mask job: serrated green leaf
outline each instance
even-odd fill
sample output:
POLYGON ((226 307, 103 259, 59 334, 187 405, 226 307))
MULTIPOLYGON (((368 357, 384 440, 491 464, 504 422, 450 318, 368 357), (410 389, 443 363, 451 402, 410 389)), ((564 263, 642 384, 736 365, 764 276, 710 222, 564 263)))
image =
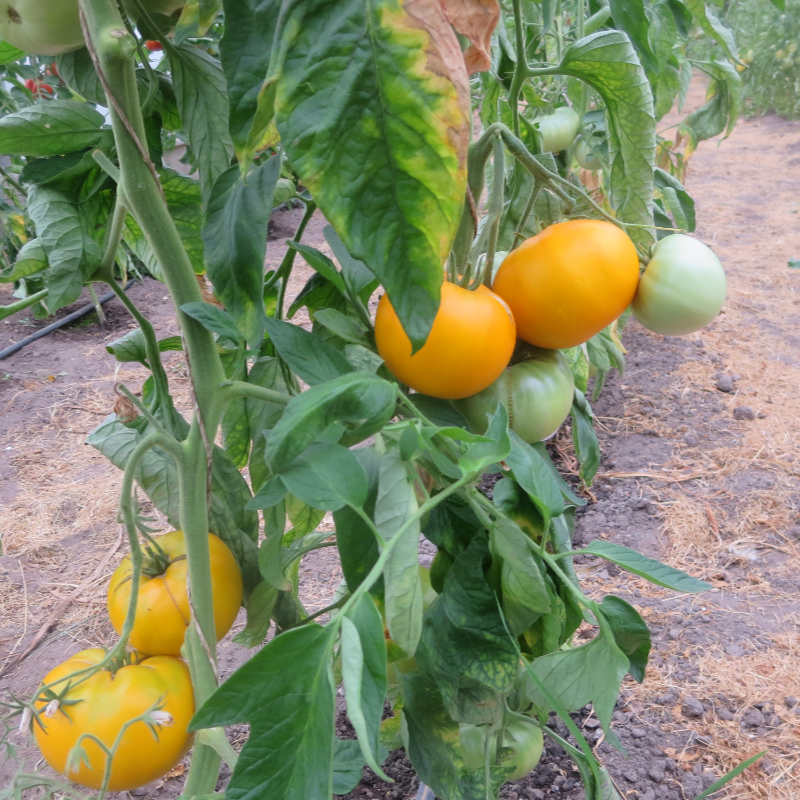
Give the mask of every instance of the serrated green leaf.
POLYGON ((608 138, 611 188, 610 195, 611 203, 623 221, 640 224, 646 227, 627 230, 632 239, 645 247, 654 241, 652 229, 653 199, 653 169, 655 157, 655 120, 652 94, 642 67, 628 38, 621 31, 600 31, 569 46, 564 53, 561 63, 554 71, 580 78, 594 88, 603 98, 606 108, 606 125, 608 138))
POLYGON ((94 146, 101 140, 103 134, 101 128, 105 121, 103 116, 95 109, 87 104, 66 100, 53 100, 46 103, 39 103, 29 106, 0 118, 0 152, 7 155, 17 155, 37 157, 61 155, 78 151, 94 146))
POLYGON ((725 132, 725 138, 730 135, 738 119, 740 107, 742 86, 741 77, 732 64, 725 62, 696 62, 697 66, 712 77, 712 81, 707 92, 708 101, 689 115, 682 124, 689 127, 698 141, 706 140, 725 132))
POLYGON ((267 228, 272 208, 275 185, 280 173, 281 156, 274 156, 262 165, 254 168, 243 178, 237 166, 232 167, 220 176, 213 187, 202 232, 205 249, 205 263, 216 293, 243 333, 249 345, 255 348, 262 339, 266 323, 266 314, 263 301, 264 271, 263 265, 267 240, 267 228))
POLYGON ((19 251, 15 263, 9 269, 0 274, 0 283, 14 282, 42 272, 48 268, 47 255, 39 239, 33 239, 25 244, 19 251))
POLYGON ((608 595, 603 598, 601 605, 601 611, 611 626, 617 646, 629 658, 629 672, 640 684, 644 681, 645 671, 651 646, 651 635, 648 627, 636 609, 626 601, 613 595, 608 595))
POLYGON ((682 0, 704 32, 718 43, 723 49, 727 57, 735 61, 739 60, 735 41, 732 32, 720 22, 716 15, 704 0, 682 0))
POLYGON ((200 301, 183 304, 181 311, 194 319, 210 331, 235 343, 240 344, 244 343, 243 335, 234 322, 233 318, 224 310, 209 303, 200 301))
POLYGON ((228 107, 225 78, 218 61, 199 47, 187 44, 178 44, 168 49, 167 54, 171 69, 176 99, 184 127, 197 160, 204 205, 209 202, 214 184, 219 176, 229 168, 233 153, 233 148, 228 127, 228 107))
POLYGON ((515 479, 528 495, 542 516, 546 528, 551 518, 564 512, 564 503, 560 486, 538 451, 525 443, 512 430, 510 434, 511 442, 511 451, 505 460, 515 479))
POLYGON ((245 628, 235 635, 233 639, 235 643, 247 648, 252 648, 261 644, 267 636, 271 622, 271 615, 278 596, 278 590, 265 581, 257 585, 245 602, 245 606, 247 613, 247 622, 245 628))

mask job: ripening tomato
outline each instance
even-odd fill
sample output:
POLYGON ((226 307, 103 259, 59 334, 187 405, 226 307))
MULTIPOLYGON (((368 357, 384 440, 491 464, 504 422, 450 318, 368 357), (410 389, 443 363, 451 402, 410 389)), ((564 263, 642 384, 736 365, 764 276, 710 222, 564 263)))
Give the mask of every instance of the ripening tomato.
POLYGON ((575 157, 580 166, 591 171, 598 171, 602 166, 599 157, 594 153, 589 144, 585 139, 580 139, 576 145, 575 150, 575 157))
POLYGON ((516 322, 518 336, 529 344, 548 349, 563 349, 584 343, 622 314, 633 298, 639 280, 639 262, 634 244, 622 230, 612 223, 595 220, 573 220, 552 225, 523 243, 509 254, 500 266, 491 288, 510 305, 516 322))
POLYGON ((708 325, 719 313, 726 299, 726 279, 723 267, 713 251, 698 240, 684 234, 673 234, 662 239, 653 247, 652 257, 640 280, 633 304, 634 313, 638 321, 649 330, 664 335, 682 335, 694 332, 708 325))
POLYGON ((80 48, 84 43, 76 0, 55 0, 51 2, 42 2, 42 0, 0 0, 0 38, 24 52, 37 55, 56 55, 80 48))
MULTIPOLYGON (((534 723, 515 718, 505 725, 503 740, 503 748, 512 748, 513 752, 501 757, 500 766, 513 768, 513 772, 508 776, 507 781, 517 780, 529 774, 539 762, 543 748, 543 736, 541 731, 534 723)), ((459 736, 464 763, 469 771, 484 770, 485 758, 484 745, 487 727, 462 723, 459 727, 459 736)))
POLYGON ((482 286, 475 292, 446 281, 442 286, 440 307, 425 345, 415 355, 411 355, 411 344, 387 296, 383 294, 378 305, 375 323, 375 334, 378 351, 389 369, 400 381, 419 392, 438 398, 451 400, 466 397, 484 389, 500 375, 512 354, 516 338, 514 318, 505 302, 494 293, 482 286))
POLYGON ((163 46, 160 41, 156 40, 146 40, 145 43, 146 48, 150 51, 163 51, 163 46))
POLYGON ((527 443, 534 443, 547 438, 558 430, 570 412, 574 394, 574 378, 566 359, 559 351, 528 347, 524 359, 507 367, 498 379, 480 393, 453 403, 467 420, 474 433, 485 434, 490 417, 496 410, 498 403, 502 403, 508 411, 509 427, 527 443))
POLYGON ((569 147, 577 135, 580 125, 580 118, 574 110, 568 107, 558 107, 553 114, 544 116, 534 120, 533 123, 542 135, 542 152, 558 152, 569 147))
POLYGON ((84 680, 78 677, 68 683, 65 679, 73 673, 99 663, 106 654, 102 649, 88 649, 74 655, 52 670, 44 679, 45 684, 59 682, 50 690, 56 695, 63 694, 58 701, 42 695, 35 701, 43 728, 33 722, 35 739, 45 759, 53 769, 77 783, 95 789, 101 788, 107 759, 105 752, 92 739, 84 738, 80 743, 87 757, 67 773, 68 756, 82 734, 94 735, 109 748, 113 745, 124 724, 160 704, 154 715, 155 731, 144 721, 135 722, 124 732, 112 763, 109 790, 114 792, 136 788, 157 779, 177 764, 190 748, 192 738, 187 729, 194 712, 194 696, 188 667, 183 661, 165 655, 142 659, 138 653, 131 654, 129 664, 112 671, 105 667, 84 680))
MULTIPOLYGON (((130 638, 131 646, 146 654, 180 656, 180 649, 191 617, 187 592, 187 566, 185 541, 181 530, 154 539, 165 555, 151 551, 146 553, 140 582, 135 621, 130 638)), ((221 539, 209 533, 209 542, 214 615, 217 640, 221 639, 230 629, 236 617, 242 601, 243 589, 241 571, 231 551, 221 539)), ((127 613, 131 587, 132 563, 127 555, 112 576, 109 586, 107 602, 111 621, 118 634, 122 630, 127 613)))

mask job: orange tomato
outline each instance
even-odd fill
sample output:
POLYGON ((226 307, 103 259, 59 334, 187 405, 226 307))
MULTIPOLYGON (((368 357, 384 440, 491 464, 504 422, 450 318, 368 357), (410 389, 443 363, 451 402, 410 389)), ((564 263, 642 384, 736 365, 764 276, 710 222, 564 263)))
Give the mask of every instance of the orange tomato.
POLYGON ((634 298, 639 278, 639 260, 634 244, 624 232, 612 223, 596 220, 575 220, 552 225, 524 242, 507 256, 499 267, 492 289, 508 303, 516 320, 518 336, 529 343, 546 349, 562 349, 582 344, 621 315, 634 298))
MULTIPOLYGON (((154 539, 165 553, 166 558, 146 556, 140 581, 135 620, 130 639, 130 645, 141 652, 153 655, 179 656, 190 617, 187 589, 188 568, 183 532, 176 531, 154 539)), ((217 640, 221 639, 230 629, 236 617, 242 601, 243 587, 240 569, 228 546, 219 538, 209 533, 209 543, 214 617, 217 640)), ((132 562, 126 557, 113 574, 109 585, 107 601, 110 619, 117 632, 121 632, 126 617, 131 589, 132 562)))
POLYGON ((411 344, 387 296, 381 296, 375 320, 375 334, 378 351, 390 370, 400 381, 419 392, 435 397, 448 400, 464 398, 481 391, 500 375, 511 357, 516 339, 515 321, 505 302, 486 287, 471 291, 446 281, 442 286, 440 307, 425 345, 413 357, 411 344))
POLYGON ((112 672, 109 667, 99 670, 84 680, 82 676, 67 682, 68 675, 99 663, 105 655, 103 649, 82 650, 54 668, 44 679, 45 684, 55 683, 51 691, 61 699, 57 703, 48 696, 40 696, 36 702, 41 726, 34 721, 33 729, 36 741, 44 757, 53 769, 79 784, 95 789, 101 788, 107 761, 106 753, 88 736, 80 740, 86 759, 66 770, 70 752, 84 733, 95 736, 108 748, 114 744, 125 723, 143 714, 155 706, 160 706, 154 716, 158 724, 151 728, 143 719, 127 727, 121 739, 112 762, 108 790, 115 792, 139 787, 160 777, 177 764, 191 746, 192 737, 187 728, 194 712, 194 697, 188 667, 182 660, 167 656, 158 656, 143 660, 139 654, 132 654, 131 663, 112 672))

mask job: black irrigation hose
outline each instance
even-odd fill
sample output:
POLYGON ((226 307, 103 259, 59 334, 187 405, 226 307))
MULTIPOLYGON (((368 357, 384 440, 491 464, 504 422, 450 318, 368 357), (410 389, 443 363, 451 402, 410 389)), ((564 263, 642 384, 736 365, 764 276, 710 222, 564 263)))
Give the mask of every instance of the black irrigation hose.
MULTIPOLYGON (((27 345, 39 339, 81 317, 95 309, 94 303, 90 302, 84 306, 18 342, 1 351, 0 352, 0 361, 15 353, 27 345)), ((98 299, 101 306, 116 296, 114 292, 109 292, 98 299)), ((124 288, 125 291, 132 285, 134 281, 130 279, 124 288)))

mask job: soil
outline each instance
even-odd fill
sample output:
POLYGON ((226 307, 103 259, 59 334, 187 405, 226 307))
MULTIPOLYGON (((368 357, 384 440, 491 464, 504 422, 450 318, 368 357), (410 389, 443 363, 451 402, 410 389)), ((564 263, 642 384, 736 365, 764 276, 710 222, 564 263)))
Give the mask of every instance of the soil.
MULTIPOLYGON (((644 685, 626 681, 612 722, 628 756, 606 745, 590 708, 573 715, 626 799, 635 800, 689 800, 746 757, 766 749, 767 756, 715 796, 753 800, 788 800, 800 797, 800 720, 794 695, 800 694, 800 584, 798 562, 800 535, 800 401, 796 395, 800 370, 800 272, 787 269, 788 259, 800 256, 796 154, 800 152, 800 124, 770 116, 740 122, 729 140, 703 143, 692 159, 686 186, 698 204, 698 238, 713 246, 729 273, 729 298, 723 314, 708 329, 687 338, 660 337, 630 322, 623 339, 629 351, 626 375, 613 375, 595 406, 604 461, 576 525, 578 545, 599 537, 631 547, 706 579, 714 588, 701 595, 675 595, 589 557, 577 559, 583 583, 595 595, 615 593, 637 606, 653 630, 654 648, 644 685)), ((0 671, 23 651, 58 609, 40 648, 0 677, 0 690, 28 691, 69 652, 114 640, 104 612, 104 585, 122 553, 114 511, 120 475, 83 443, 88 432, 112 410, 115 379, 138 390, 146 371, 134 365, 118 365, 103 348, 134 326, 117 301, 110 302, 105 328, 89 317, 32 344, 0 364, 0 535, 0 671)), ((578 774, 560 750, 548 743, 543 759, 531 776, 503 787, 504 799, 583 798, 578 774)), ((363 782, 346 798, 414 798, 419 783, 401 749, 390 755, 384 769, 397 782, 386 785, 365 768, 363 782)), ((302 586, 310 608, 323 608, 341 576, 329 550, 303 561, 302 586)), ((164 337, 177 332, 163 286, 150 279, 130 292, 164 337)), ((300 215, 296 211, 277 213, 267 261, 277 263, 300 215)), ((25 312, 0 325, 0 349, 43 325, 25 312)), ((156 799, 177 797, 184 773, 181 765, 166 778, 130 794, 156 799)), ((575 471, 574 455, 565 430, 550 445, 565 471, 575 471)), ((224 677, 250 654, 226 640, 219 657, 224 677)), ((184 405, 186 380, 180 353, 168 354, 167 367, 184 405)), ((17 734, 11 736, 29 772, 36 764, 37 753, 17 734)), ((20 764, 11 760, 0 766, 0 786, 5 786, 20 764)), ((324 249, 321 220, 313 220, 308 240, 324 249)), ((702 103, 702 87, 694 87, 688 103, 702 103)), ((245 739, 244 727, 229 731, 236 743, 245 739)), ((305 279, 301 273, 288 294, 296 293, 305 279)), ((8 287, 0 287, 0 301, 8 302, 8 287)), ((564 736, 563 722, 551 721, 564 736)))

